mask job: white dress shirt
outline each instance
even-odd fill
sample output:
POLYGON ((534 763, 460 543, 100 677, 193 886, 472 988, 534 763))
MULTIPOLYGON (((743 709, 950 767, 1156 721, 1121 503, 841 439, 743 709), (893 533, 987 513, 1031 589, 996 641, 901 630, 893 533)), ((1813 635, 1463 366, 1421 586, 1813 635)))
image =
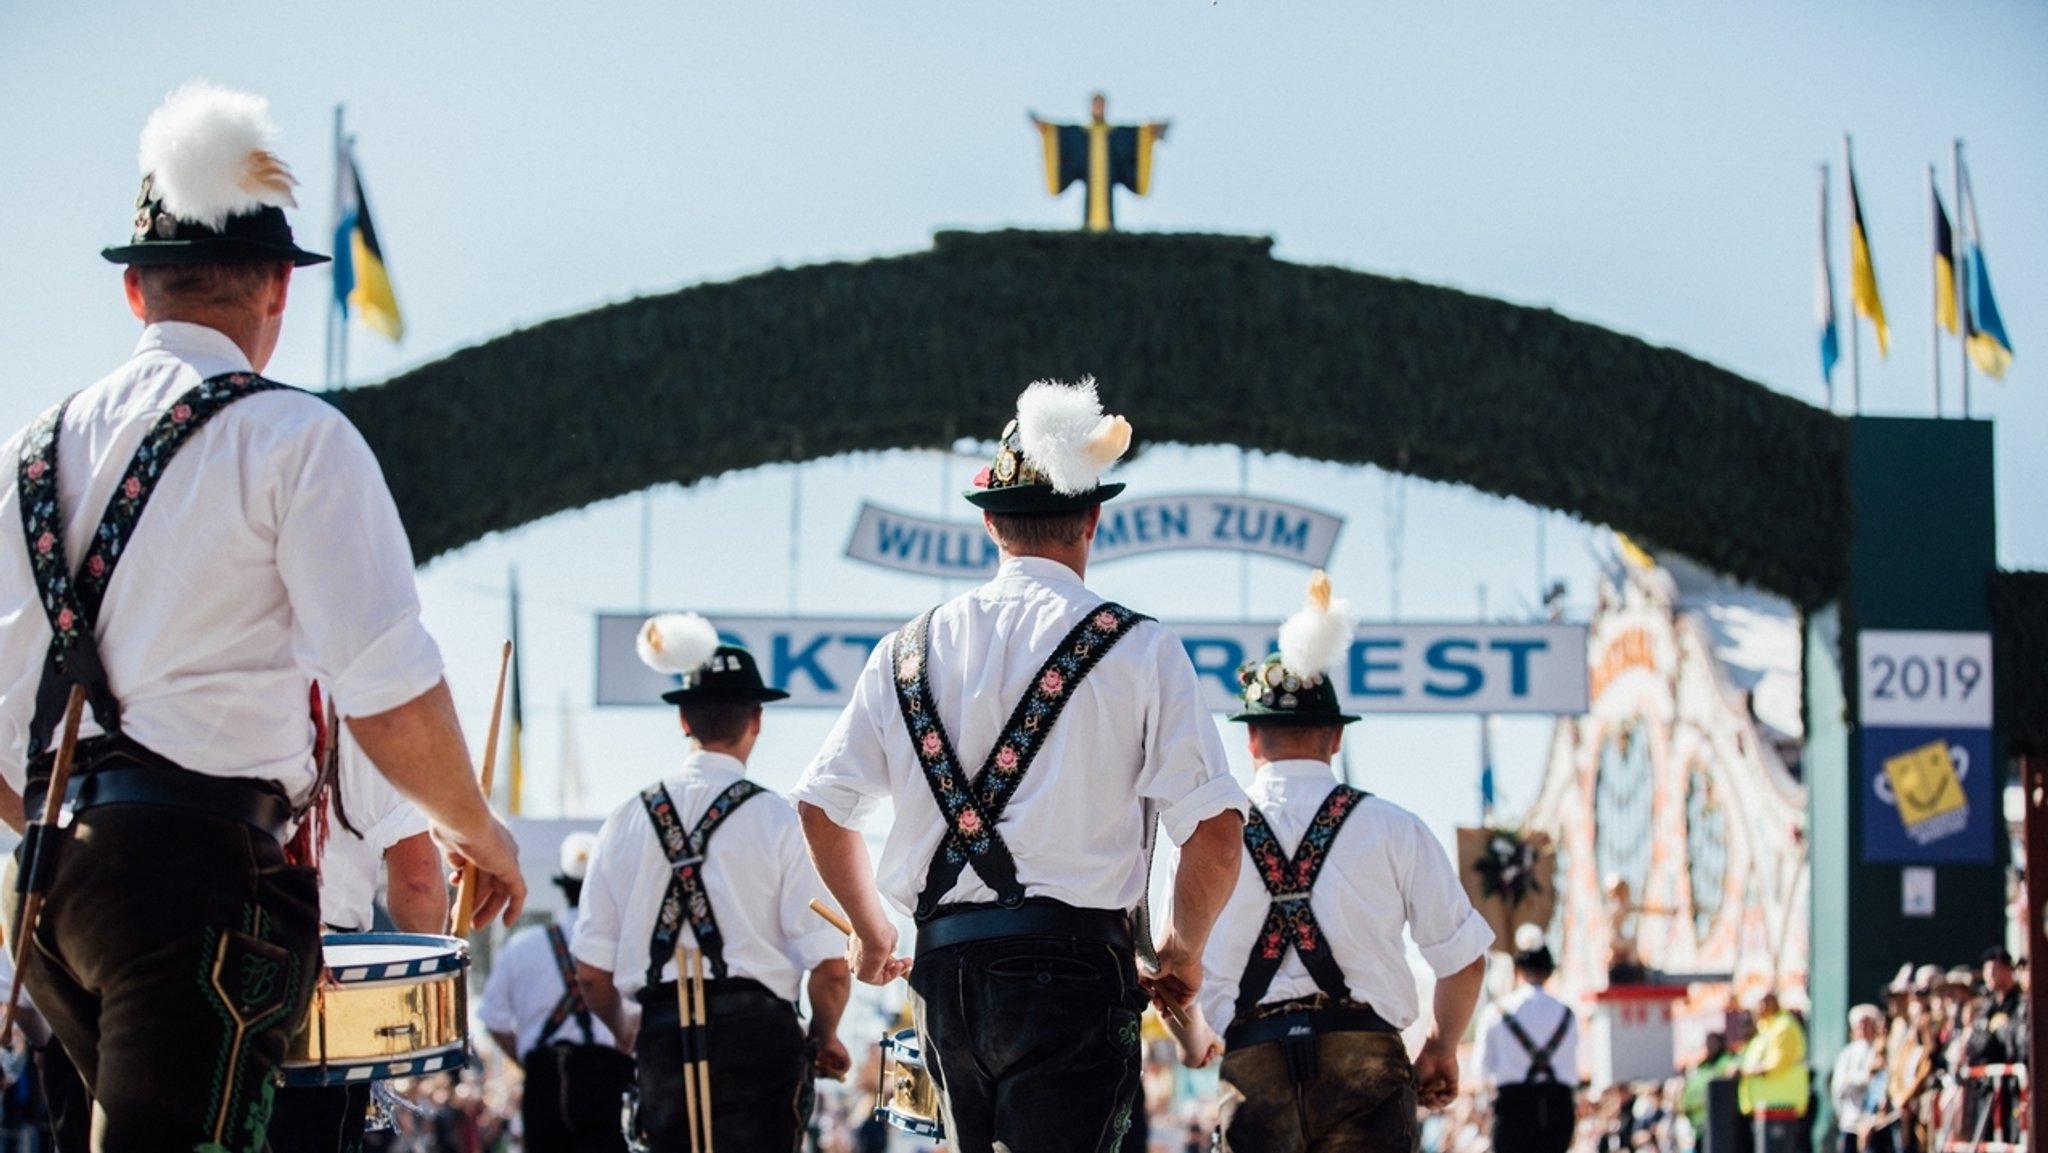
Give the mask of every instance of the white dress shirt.
MULTIPOLYGON (((1532 1063, 1529 1054, 1505 1024, 1505 1017, 1512 1016, 1538 1050, 1547 1044, 1569 1013, 1568 1007, 1538 986, 1525 982, 1482 1010, 1477 1029, 1478 1049, 1476 1060, 1483 1079, 1493 1086, 1519 1084, 1528 1081, 1532 1063)), ((1579 1033, 1575 1015, 1550 1060, 1551 1072, 1558 1083, 1575 1086, 1579 1081, 1577 1045, 1579 1033)))
MULTIPOLYGON (((274 779, 301 801, 314 781, 307 682, 320 679, 348 717, 379 713, 416 698, 440 680, 441 656, 420 622, 411 550, 375 458, 355 428, 332 406, 312 396, 280 391, 254 395, 230 405, 189 439, 164 473, 114 573, 98 621, 99 650, 128 735, 173 762, 212 776, 274 779)), ((130 361, 74 398, 57 438, 65 559, 77 566, 138 444, 161 415, 203 378, 251 366, 227 336, 203 326, 169 322, 147 326, 130 361)), ((21 789, 34 700, 51 637, 23 541, 15 466, 25 437, 19 432, 0 451, 8 470, 0 489, 0 543, 0 778, 21 789)), ((88 711, 81 733, 99 732, 88 711)))
MULTIPOLYGON (((1419 1016, 1419 998, 1402 940, 1404 925, 1431 970, 1441 978, 1455 973, 1483 955, 1494 935, 1471 904, 1445 848, 1416 815, 1374 795, 1357 804, 1333 840, 1309 901, 1327 947, 1339 964, 1352 999, 1369 1004, 1390 1024, 1403 1030, 1419 1016)), ((1271 900, 1250 853, 1245 853, 1234 893, 1215 924, 1205 951, 1201 1006, 1212 1028, 1221 1034, 1233 1019, 1240 982, 1271 900)), ((1285 853, 1293 855, 1322 804, 1338 784, 1327 761, 1287 759, 1260 768, 1248 793, 1285 853)), ((1261 1004, 1312 996, 1320 991, 1296 950, 1289 948, 1261 1004)))
POLYGON ((399 842, 427 831, 428 819, 387 780, 349 738, 343 737, 337 785, 340 805, 329 813, 329 837, 319 866, 322 922, 338 932, 367 932, 373 923, 376 886, 384 853, 399 842), (351 833, 339 820, 343 811, 362 836, 351 833))
MULTIPOLYGON (((541 1031, 566 989, 544 926, 536 925, 520 930, 507 941, 495 961, 483 994, 480 1016, 487 1029, 516 1035, 518 1052, 510 1055, 521 1060, 538 1044, 541 1031)), ((550 1038, 551 1042, 590 1043, 609 1046, 615 1043, 611 1032, 595 1013, 590 1014, 593 1038, 585 1038, 573 1012, 550 1038)), ((579 916, 577 909, 569 908, 560 913, 556 923, 573 941, 579 916)))
MULTIPOLYGON (((785 1000, 796 1001, 803 975, 820 963, 845 956, 845 938, 808 907, 810 900, 830 900, 809 859, 796 812, 783 797, 765 792, 734 808, 710 838, 700 876, 720 933, 729 977, 751 977, 785 1000)), ((646 984, 650 942, 673 871, 638 793, 607 817, 590 858, 573 945, 575 958, 610 973, 621 996, 630 997, 646 984)), ((683 829, 692 829, 715 798, 743 777, 744 765, 733 757, 693 749, 679 773, 663 780, 683 829)), ((678 940, 692 948, 696 941, 685 916, 678 940)), ((676 980, 674 958, 663 962, 662 980, 676 980)))
MULTIPOLYGON (((1183 843, 1203 819, 1246 807, 1184 649, 1175 635, 1154 621, 1139 621, 1109 650, 1068 699, 998 824, 1026 892, 1085 908, 1126 909, 1136 906, 1145 888, 1147 814, 1156 812, 1173 843, 1183 843)), ((939 607, 930 623, 927 674, 939 716, 966 776, 974 778, 1042 665, 1081 618, 1104 602, 1067 567, 1043 558, 1006 559, 993 580, 939 607)), ((790 798, 816 805, 841 827, 860 829, 881 799, 893 799, 895 816, 879 860, 877 887, 900 911, 911 913, 946 829, 900 712, 890 658, 894 633, 872 653, 848 705, 790 798)), ((990 902, 997 897, 969 864, 943 902, 990 902)))

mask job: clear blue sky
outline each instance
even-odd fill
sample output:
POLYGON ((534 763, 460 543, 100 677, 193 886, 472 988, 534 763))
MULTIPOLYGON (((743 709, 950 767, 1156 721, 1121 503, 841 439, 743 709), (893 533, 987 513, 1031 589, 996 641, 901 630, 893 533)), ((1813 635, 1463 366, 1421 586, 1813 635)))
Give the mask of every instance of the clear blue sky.
MULTIPOLYGON (((358 331, 353 375, 371 381, 549 316, 772 266, 920 250, 936 227, 1071 227, 1079 205, 1046 197, 1024 111, 1077 119, 1095 87, 1109 91, 1112 117, 1171 117, 1151 199, 1119 203, 1126 228, 1270 233, 1282 258, 1395 274, 1551 308, 1699 356, 1802 399, 1819 399, 1812 309, 1816 164, 1839 161, 1843 129, 1855 131, 1860 181, 1895 339, 1881 364, 1865 335, 1865 411, 1929 413, 1925 170, 1965 136, 1999 297, 2019 357, 2006 384, 1977 383, 1976 412, 1997 418, 2000 549, 2007 566, 2048 568, 2048 322, 2048 9, 2036 3, 1642 3, 1258 4, 1243 0, 1018 5, 705 3, 181 4, 14 2, 0 14, 0 218, 8 222, 0 333, 10 363, 0 422, 10 429, 120 361, 136 330, 98 248, 125 236, 136 184, 135 134, 165 90, 198 76, 268 94, 304 189, 297 227, 318 248, 329 217, 331 110, 343 102, 410 332, 399 347, 358 331)), ((506 568, 517 562, 527 591, 528 756, 546 809, 563 700, 574 718, 594 806, 607 807, 674 755, 669 718, 655 710, 590 710, 591 609, 637 607, 639 500, 627 499, 475 545, 426 569, 421 584, 474 740, 483 726, 506 568)), ((658 495, 655 605, 772 613, 788 606, 791 470, 771 469, 658 495)), ((1404 617, 1469 618, 1483 583, 1496 613, 1523 613, 1534 598, 1537 511, 1451 487, 1408 483, 1404 617)), ((934 456, 895 455, 824 463, 804 470, 797 607, 809 613, 909 615, 938 595, 932 584, 837 561, 858 498, 964 516, 934 456)), ((1471 720, 1370 721, 1351 734, 1367 780, 1447 828, 1471 811, 1475 736, 1471 720)), ((1334 577, 1373 616, 1389 605, 1383 474, 1254 459, 1252 490, 1345 513, 1334 577)), ((1238 563, 1200 556, 1103 568, 1098 587, 1164 616, 1235 616, 1238 563)), ((325 277, 304 275, 273 376, 319 381, 325 277)), ((1125 479, 1151 490, 1235 487, 1232 452, 1151 453, 1125 479)), ((1550 516, 1549 564, 1584 615, 1597 533, 1550 516)), ((760 775, 786 785, 828 720, 794 713, 771 730, 760 775)), ((1510 801, 1529 800, 1550 730, 1527 720, 1503 736, 1510 801)), ((1251 565, 1253 614, 1277 618, 1299 600, 1299 571, 1262 560, 1251 565)), ((1846 257, 1837 234, 1837 293, 1846 300, 1846 257)))

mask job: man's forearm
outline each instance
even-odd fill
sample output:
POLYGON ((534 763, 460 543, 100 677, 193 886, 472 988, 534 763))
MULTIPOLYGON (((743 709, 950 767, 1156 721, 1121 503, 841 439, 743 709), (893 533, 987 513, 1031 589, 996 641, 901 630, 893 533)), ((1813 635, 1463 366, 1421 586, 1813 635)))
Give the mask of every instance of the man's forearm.
POLYGON ((26 817, 22 795, 4 782, 0 782, 0 821, 19 834, 25 830, 26 817))
POLYGON ((842 959, 834 959, 822 963, 811 971, 806 984, 812 1011, 810 1030, 814 1036, 825 1037, 835 1036, 850 994, 851 978, 847 963, 842 959))
MULTIPOLYGON (((1454 1047, 1463 1036, 1470 1021, 1483 987, 1486 963, 1483 955, 1462 969, 1437 981, 1433 1001, 1434 1026, 1429 1040, 1454 1047)), ((1575 1078, 1575 1071, 1565 1071, 1575 1078)))
POLYGON ((449 896, 441 858, 429 835, 423 832, 399 841, 386 850, 384 857, 387 877, 387 906, 393 922, 400 932, 434 934, 447 933, 450 919, 449 896))
POLYGON ((1177 941, 1197 957, 1201 954, 1216 918, 1227 903, 1238 880, 1242 852, 1243 818, 1233 809, 1201 821, 1182 846, 1174 881, 1174 897, 1170 929, 1177 941))
POLYGON ((882 937, 889 926, 888 916, 873 880, 872 868, 864 838, 859 832, 838 825, 821 809, 807 802, 799 802, 798 807, 808 849, 816 871, 858 934, 870 939, 882 937))
POLYGON ((445 680, 413 700, 381 713, 346 718, 351 733, 380 772, 434 821, 460 832, 472 832, 488 825, 491 816, 474 775, 450 691, 445 680))
POLYGON ((577 980, 587 1006, 606 1026, 623 1047, 627 1034, 621 999, 615 984, 612 973, 578 960, 576 964, 577 980))

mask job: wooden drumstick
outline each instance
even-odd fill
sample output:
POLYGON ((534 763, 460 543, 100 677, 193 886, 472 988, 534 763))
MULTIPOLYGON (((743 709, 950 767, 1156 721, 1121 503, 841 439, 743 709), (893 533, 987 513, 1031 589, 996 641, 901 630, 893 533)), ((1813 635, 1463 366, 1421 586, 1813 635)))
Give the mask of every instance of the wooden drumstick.
POLYGON ((854 934, 850 922, 844 915, 814 897, 808 903, 810 909, 845 935, 850 937, 854 934))
POLYGON ((682 1065, 690 1150, 700 1153, 698 1140, 699 1132, 697 1090, 697 1081, 694 1075, 693 1001, 689 989, 689 972, 684 945, 679 937, 674 950, 683 1059, 682 1065))
POLYGON ((704 958, 701 952, 693 950, 690 955, 694 986, 695 1012, 705 1044, 699 1055, 698 1074, 700 1080, 699 1095, 701 1100, 704 1135, 703 1153, 713 1153, 713 1126, 711 1072, 708 1050, 709 1026, 705 994, 704 958))
MULTIPOLYGON (((480 786, 487 808, 492 789, 496 754, 512 646, 509 640, 503 644, 500 666, 480 773, 480 786)), ((455 905, 451 920, 451 934, 457 936, 468 936, 472 931, 478 870, 473 862, 464 865, 459 880, 455 905)))
MULTIPOLYGON (((47 838, 59 819, 75 754, 78 734, 86 698, 85 686, 74 684, 70 692, 40 823, 47 828, 42 836, 47 838)), ((4 1011, 4 1019, 0 1019, 0 1046, 11 1046, 18 1011, 28 946, 38 922, 44 894, 38 889, 26 893, 22 906, 17 937, 13 943, 12 958, 14 967, 4 1011)), ((23 869, 35 870, 38 856, 51 850, 48 841, 38 843, 36 856, 23 861, 23 869)))

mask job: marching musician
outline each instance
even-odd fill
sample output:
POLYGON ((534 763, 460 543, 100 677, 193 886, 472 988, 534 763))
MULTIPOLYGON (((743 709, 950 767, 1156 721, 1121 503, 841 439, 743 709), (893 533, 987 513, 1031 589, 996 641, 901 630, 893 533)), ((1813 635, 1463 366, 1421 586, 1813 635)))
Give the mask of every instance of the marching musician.
POLYGON ((1182 644, 1158 623, 1095 595, 1082 582, 1102 503, 1124 488, 1100 479, 1130 445, 1129 422, 1104 415, 1092 379, 1074 387, 1046 381, 1030 386, 968 500, 979 507, 1002 560, 993 580, 921 616, 876 647, 841 717, 795 791, 814 861, 854 927, 847 954, 859 979, 876 985, 908 973, 924 1061, 941 1090, 948 1145, 965 1152, 1114 1148, 1139 1108, 1140 1016, 1148 997, 1185 1006, 1201 983, 1200 956, 1212 922, 1236 880, 1243 801, 1182 644), (1146 895, 1149 841, 1155 818, 1182 848, 1171 921, 1152 971, 1140 976, 1131 914, 1146 895), (895 809, 876 876, 860 828, 884 799, 895 809), (882 897, 917 925, 911 957, 897 957, 898 936, 882 897))
POLYGON ((0 556, 0 814, 15 827, 43 811, 67 698, 77 686, 89 705, 74 766, 70 825, 31 840, 29 887, 43 898, 24 979, 95 1098, 93 1146, 101 1151, 261 1148, 270 1116, 274 1074, 307 1005, 320 957, 320 913, 312 867, 286 859, 282 842, 316 780, 306 703, 312 678, 328 686, 371 761, 427 813, 452 863, 480 868, 479 919, 516 914, 525 897, 513 841, 477 789, 435 645, 420 623, 410 547, 374 458, 356 430, 328 403, 258 377, 276 347, 294 269, 326 259, 296 246, 284 213, 294 186, 262 98, 195 83, 173 92, 144 127, 131 239, 102 253, 122 266, 125 295, 144 332, 129 361, 34 422, 0 449, 14 479, 0 491, 0 523, 26 529, 0 556))
POLYGON ((1278 652, 1240 669, 1244 705, 1230 720, 1245 723, 1255 775, 1242 876, 1207 945, 1202 1012, 1177 1038, 1189 1064, 1206 1064, 1221 1047, 1219 1122, 1225 1150, 1253 1153, 1340 1149, 1408 1153, 1418 1137, 1417 1107, 1440 1108, 1455 1098, 1458 1080, 1456 1049, 1477 1001, 1492 933, 1465 894, 1449 855, 1420 819, 1395 804, 1340 782, 1331 770, 1346 725, 1359 718, 1342 712, 1329 670, 1347 654, 1355 626, 1344 603, 1331 600, 1328 578, 1318 571, 1311 579, 1309 604, 1281 626, 1278 652), (1418 996, 1402 943, 1404 926, 1436 976, 1432 1032, 1411 1065, 1400 1032, 1418 1018, 1418 996))
POLYGON ((520 930, 507 941, 493 967, 482 997, 481 1018, 500 1050, 523 1069, 525 1076, 521 1107, 524 1153, 625 1153, 626 1145, 621 1124, 621 1099, 634 1082, 633 1062, 619 1050, 614 1032, 585 1003, 569 946, 579 917, 581 895, 597 837, 580 831, 568 834, 560 845, 560 869, 554 881, 564 894, 565 909, 553 922, 520 930))
POLYGON ((1483 1079, 1495 1089, 1491 1140, 1497 1153, 1565 1153, 1575 1134, 1578 1079, 1578 1029, 1575 1013, 1543 988, 1557 967, 1540 926, 1525 924, 1516 929, 1513 990, 1486 1008, 1479 1021, 1476 1063, 1483 1079))
POLYGON ((747 761, 762 730, 763 704, 788 695, 765 685, 750 651, 722 643, 710 623, 697 614, 668 614, 646 622, 637 641, 643 661, 681 680, 662 700, 678 707, 682 729, 693 745, 679 768, 615 810, 602 826, 592 856, 572 948, 586 1004, 636 1056, 639 1122, 652 1153, 706 1153, 692 1125, 695 1097, 685 1094, 686 1065, 702 1056, 710 1067, 711 1146, 728 1150, 796 1150, 810 1115, 813 1076, 842 1077, 851 1058, 835 1034, 850 988, 841 935, 807 907, 825 894, 807 858, 796 815, 787 801, 746 778, 747 761), (678 943, 702 952, 708 1054, 691 1055, 679 997, 691 993, 678 962, 678 943), (799 985, 808 993, 812 1014, 807 1031, 798 1018, 799 985), (623 1005, 627 997, 639 1003, 637 1031, 623 1005))

